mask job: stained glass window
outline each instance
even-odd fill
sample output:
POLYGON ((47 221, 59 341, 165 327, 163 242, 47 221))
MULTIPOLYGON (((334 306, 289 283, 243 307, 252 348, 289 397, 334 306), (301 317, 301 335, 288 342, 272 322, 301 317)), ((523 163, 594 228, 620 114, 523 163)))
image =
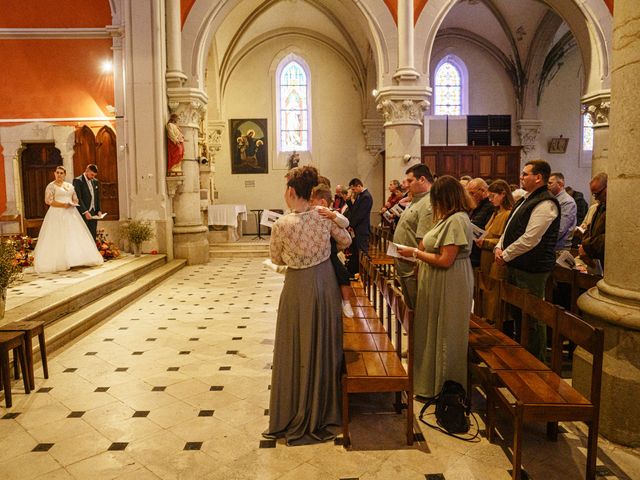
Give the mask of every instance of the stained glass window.
POLYGON ((588 151, 593 151, 593 124, 590 116, 587 112, 583 116, 583 150, 588 151))
POLYGON ((435 109, 434 113, 437 115, 461 115, 462 111, 462 84, 460 71, 450 62, 444 62, 437 70, 435 76, 435 109))
POLYGON ((280 136, 280 151, 304 151, 309 150, 308 136, 309 132, 308 115, 308 81, 306 72, 298 62, 294 60, 288 63, 281 71, 279 82, 280 106, 279 118, 280 136))

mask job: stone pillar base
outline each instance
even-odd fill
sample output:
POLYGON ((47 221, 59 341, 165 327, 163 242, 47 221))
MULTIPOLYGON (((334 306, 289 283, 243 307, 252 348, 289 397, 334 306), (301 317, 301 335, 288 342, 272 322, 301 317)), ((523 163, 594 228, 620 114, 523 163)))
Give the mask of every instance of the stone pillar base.
MULTIPOLYGON (((610 295, 611 290, 619 291, 607 285, 604 280, 579 298, 578 305, 584 313, 583 319, 593 326, 604 330, 604 348, 599 431, 604 437, 618 444, 633 447, 640 447, 640 359, 640 333, 639 327, 640 310, 634 302, 628 304, 629 298, 610 295)), ((592 366, 591 355, 582 349, 576 349, 573 361, 573 386, 588 398, 590 390, 591 370, 592 366)))
POLYGON ((207 228, 201 225, 192 227, 174 227, 173 234, 174 245, 173 246, 175 258, 186 259, 188 265, 194 265, 207 263, 209 259, 209 244, 207 236, 207 228))

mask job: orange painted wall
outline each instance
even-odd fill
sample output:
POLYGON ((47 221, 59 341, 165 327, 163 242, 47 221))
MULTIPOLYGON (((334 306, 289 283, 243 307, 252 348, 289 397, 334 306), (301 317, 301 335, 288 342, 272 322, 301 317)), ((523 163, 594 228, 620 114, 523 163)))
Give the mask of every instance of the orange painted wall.
POLYGON ((613 15, 614 7, 614 0, 604 0, 612 15, 613 15))
POLYGON ((5 177, 4 162, 3 147, 0 143, 0 214, 5 212, 7 200, 5 188, 5 184, 6 182, 5 177))
POLYGON ((184 26, 184 24, 189 13, 194 4, 195 4, 196 0, 181 0, 181 25, 184 26))
POLYGON ((35 28, 58 27, 74 28, 103 27, 112 23, 110 6, 108 0, 0 0, 0 28, 35 28))
POLYGON ((101 62, 112 58, 111 39, 75 40, 0 40, 0 56, 3 60, 3 69, 5 73, 0 90, 0 119, 21 118, 92 117, 106 115, 105 106, 114 103, 113 75, 101 73, 101 62))

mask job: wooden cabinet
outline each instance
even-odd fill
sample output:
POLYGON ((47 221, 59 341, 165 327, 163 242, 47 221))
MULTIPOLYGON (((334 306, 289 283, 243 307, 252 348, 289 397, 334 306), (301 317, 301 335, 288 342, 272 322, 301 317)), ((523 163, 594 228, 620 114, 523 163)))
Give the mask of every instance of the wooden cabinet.
POLYGON ((521 146, 421 146, 422 163, 428 165, 432 172, 437 175, 451 175, 457 178, 468 175, 474 178, 478 177, 496 179, 503 179, 510 183, 519 184, 521 146))

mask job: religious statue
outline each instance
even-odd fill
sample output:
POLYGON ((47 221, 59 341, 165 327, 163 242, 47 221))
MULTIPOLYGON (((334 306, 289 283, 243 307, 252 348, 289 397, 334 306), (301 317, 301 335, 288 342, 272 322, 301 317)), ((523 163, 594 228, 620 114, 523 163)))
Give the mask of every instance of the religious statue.
POLYGON ((300 160, 300 154, 295 151, 293 151, 291 155, 288 158, 288 168, 291 169, 298 167, 300 160))
POLYGON ((171 176, 182 175, 181 165, 184 155, 184 136, 179 128, 177 124, 178 118, 177 114, 173 114, 172 113, 166 126, 167 132, 167 151, 168 155, 167 172, 167 176, 171 176))

